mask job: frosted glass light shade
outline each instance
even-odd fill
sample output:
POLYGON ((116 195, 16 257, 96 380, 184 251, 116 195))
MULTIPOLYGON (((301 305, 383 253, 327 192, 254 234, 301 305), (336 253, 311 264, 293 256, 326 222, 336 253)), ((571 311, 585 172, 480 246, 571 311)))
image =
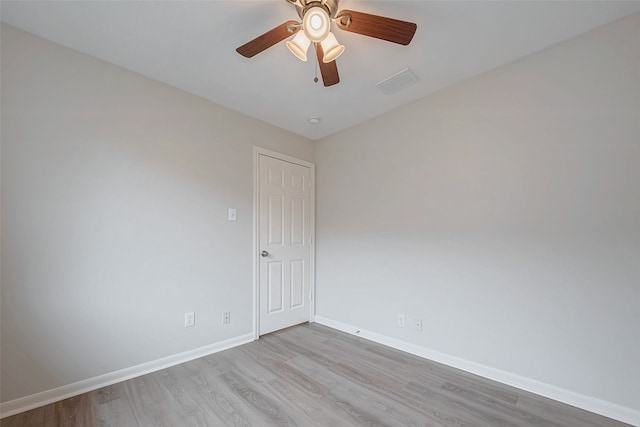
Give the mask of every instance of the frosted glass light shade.
POLYGON ((329 32, 327 36, 321 43, 322 49, 324 54, 323 59, 323 63, 330 63, 336 59, 344 52, 345 48, 344 46, 338 43, 336 38, 333 33, 329 32))
POLYGON ((286 42, 287 48, 298 58, 303 61, 307 61, 307 51, 310 44, 310 40, 306 37, 303 31, 298 31, 295 36, 291 41, 286 42))
POLYGON ((326 38, 330 31, 330 26, 331 22, 328 14, 322 7, 316 6, 306 11, 303 20, 302 25, 304 33, 308 39, 316 43, 323 41, 326 38))

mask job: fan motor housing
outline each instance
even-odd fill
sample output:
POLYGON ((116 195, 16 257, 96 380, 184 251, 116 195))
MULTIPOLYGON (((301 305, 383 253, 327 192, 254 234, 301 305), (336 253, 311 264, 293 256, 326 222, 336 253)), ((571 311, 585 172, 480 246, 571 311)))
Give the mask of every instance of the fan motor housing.
POLYGON ((338 11, 338 0, 313 0, 309 1, 303 0, 298 1, 303 6, 296 5, 297 12, 301 19, 303 18, 307 10, 313 7, 321 7, 326 10, 330 18, 335 18, 338 11))

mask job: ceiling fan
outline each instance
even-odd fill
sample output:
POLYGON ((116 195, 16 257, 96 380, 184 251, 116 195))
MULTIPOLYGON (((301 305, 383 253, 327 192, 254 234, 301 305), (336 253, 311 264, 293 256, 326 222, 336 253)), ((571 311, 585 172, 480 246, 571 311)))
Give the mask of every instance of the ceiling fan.
POLYGON ((284 0, 295 6, 302 21, 298 22, 293 20, 287 21, 241 46, 235 50, 244 57, 250 58, 289 37, 294 36, 292 40, 287 42, 287 46, 294 55, 303 61, 307 61, 307 51, 311 43, 315 45, 316 54, 325 87, 334 85, 340 82, 335 59, 342 54, 345 48, 337 42, 335 35, 331 31, 331 22, 335 23, 339 29, 404 45, 408 45, 411 41, 417 28, 415 23, 349 10, 338 11, 338 0, 284 0))

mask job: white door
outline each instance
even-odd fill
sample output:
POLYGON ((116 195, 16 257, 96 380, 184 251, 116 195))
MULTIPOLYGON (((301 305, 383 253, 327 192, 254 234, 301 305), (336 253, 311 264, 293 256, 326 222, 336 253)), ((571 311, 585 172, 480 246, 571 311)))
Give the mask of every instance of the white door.
POLYGON ((311 315, 310 286, 311 270, 310 266, 311 258, 311 171, 310 167, 274 158, 260 153, 258 157, 258 248, 259 252, 258 275, 259 335, 309 321, 311 315))

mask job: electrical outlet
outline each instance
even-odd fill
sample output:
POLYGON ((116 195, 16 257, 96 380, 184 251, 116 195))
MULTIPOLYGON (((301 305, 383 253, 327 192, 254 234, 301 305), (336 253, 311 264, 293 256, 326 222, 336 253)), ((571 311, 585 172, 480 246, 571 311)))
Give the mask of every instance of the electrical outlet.
POLYGON ((189 312, 184 314, 184 327, 191 327, 195 325, 195 313, 193 312, 189 312))
POLYGON ((421 318, 417 318, 414 323, 414 327, 416 331, 420 331, 420 333, 423 329, 423 321, 421 318))
POLYGON ((405 315, 401 314, 397 314, 397 326, 402 328, 406 327, 406 320, 405 315))
POLYGON ((229 324, 230 322, 230 312, 224 312, 223 314, 223 318, 222 323, 225 324, 229 324))

